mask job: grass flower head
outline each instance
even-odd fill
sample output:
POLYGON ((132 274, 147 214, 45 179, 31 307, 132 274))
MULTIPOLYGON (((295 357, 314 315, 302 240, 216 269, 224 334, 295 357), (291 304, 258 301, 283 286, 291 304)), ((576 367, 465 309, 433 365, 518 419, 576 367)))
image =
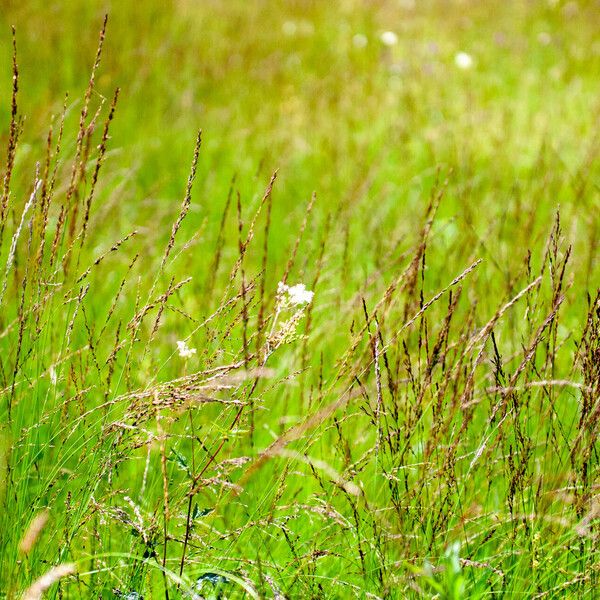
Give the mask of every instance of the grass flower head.
POLYGON ((278 288, 278 295, 286 301, 290 306, 303 306, 311 303, 314 296, 314 292, 306 289, 306 285, 301 283, 293 286, 289 286, 279 281, 278 288))

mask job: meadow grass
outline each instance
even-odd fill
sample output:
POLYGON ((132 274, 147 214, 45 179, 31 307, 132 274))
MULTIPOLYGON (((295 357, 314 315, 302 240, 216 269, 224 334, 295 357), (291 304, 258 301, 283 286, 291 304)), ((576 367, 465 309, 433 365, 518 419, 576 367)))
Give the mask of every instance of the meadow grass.
POLYGON ((5 149, 0 170, 0 596, 7 598, 376 598, 593 597, 599 585, 600 267, 599 131, 600 19, 597 2, 313 1, 0 2, 0 140, 5 149))

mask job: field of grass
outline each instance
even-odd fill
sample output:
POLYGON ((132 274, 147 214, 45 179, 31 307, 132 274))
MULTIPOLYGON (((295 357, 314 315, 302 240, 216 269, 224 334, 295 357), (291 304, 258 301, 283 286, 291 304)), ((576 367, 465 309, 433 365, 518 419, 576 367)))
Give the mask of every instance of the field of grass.
POLYGON ((600 127, 600 6, 597 1, 527 0, 180 0, 0 1, 0 598, 182 599, 187 598, 595 598, 600 588, 600 127))

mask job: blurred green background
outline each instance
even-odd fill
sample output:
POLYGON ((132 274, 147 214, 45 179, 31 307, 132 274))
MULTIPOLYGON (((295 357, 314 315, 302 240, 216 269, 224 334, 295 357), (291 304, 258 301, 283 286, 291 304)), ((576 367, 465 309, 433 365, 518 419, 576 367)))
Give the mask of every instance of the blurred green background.
MULTIPOLYGON (((179 196, 186 175, 196 128, 204 129, 202 205, 209 211, 219 197, 219 205, 234 172, 242 186, 258 174, 262 183, 278 167, 277 204, 285 213, 301 211, 312 190, 316 190, 327 207, 346 207, 361 201, 368 190, 369 203, 375 212, 384 197, 388 219, 404 217, 416 200, 408 193, 417 178, 427 178, 437 164, 474 188, 470 200, 455 207, 468 215, 482 204, 475 190, 497 176, 514 182, 537 162, 542 144, 564 179, 574 177, 591 150, 588 132, 596 130, 599 108, 600 19, 598 2, 518 1, 335 1, 289 0, 59 2, 0 2, 0 123, 8 123, 10 83, 10 25, 16 25, 21 76, 20 111, 27 116, 25 139, 31 144, 42 144, 51 113, 59 113, 66 90, 74 103, 86 87, 104 13, 110 14, 107 36, 96 92, 110 98, 116 85, 123 89, 110 143, 131 193, 127 220, 139 220, 142 207, 163 214, 152 198, 179 196), (459 51, 473 56, 473 68, 462 71, 454 62, 459 51), (387 47, 380 38, 385 30, 397 34, 397 44, 387 47)), ((499 210, 501 199, 485 205, 491 218, 499 210)), ((474 216, 480 236, 484 228, 474 216)))
MULTIPOLYGON (((0 2, 0 123, 8 124, 10 102, 10 24, 17 28, 21 81, 20 110, 27 118, 18 162, 39 154, 52 113, 59 115, 65 91, 70 93, 68 127, 76 128, 81 96, 87 84, 103 16, 109 13, 109 26, 94 99, 110 98, 117 85, 122 91, 109 146, 110 155, 102 181, 107 189, 99 219, 113 223, 120 233, 136 225, 167 233, 179 206, 197 128, 204 131, 193 227, 208 218, 205 238, 212 242, 233 175, 246 203, 256 202, 274 169, 280 170, 275 192, 272 258, 276 263, 285 259, 312 190, 318 192, 315 225, 329 213, 336 214, 333 235, 349 239, 350 275, 361 283, 386 249, 386 241, 415 230, 437 168, 451 181, 440 214, 444 226, 436 247, 458 260, 461 248, 481 248, 507 279, 513 257, 513 226, 528 230, 526 236, 545 237, 559 205, 585 267, 580 274, 589 287, 597 244, 597 171, 600 53, 600 12, 598 2, 427 0, 335 1, 291 0, 59 2, 0 2), (472 68, 460 70, 454 59, 462 51, 472 56, 472 68), (398 36, 396 45, 384 45, 381 35, 388 30, 398 36), (530 173, 546 172, 523 196, 530 173)), ((151 235, 145 251, 151 255, 156 245, 151 235)))
MULTIPOLYGON (((573 345, 588 311, 586 295, 594 293, 600 280, 599 243, 600 2, 596 1, 338 0, 22 1, 0 0, 0 147, 5 148, 10 118, 12 24, 16 29, 20 77, 19 114, 26 116, 12 184, 14 223, 31 189, 33 166, 44 154, 47 128, 69 94, 58 198, 63 198, 81 108, 104 15, 109 14, 106 41, 91 105, 91 115, 120 86, 121 94, 95 199, 81 266, 89 264, 115 240, 135 228, 140 232, 133 249, 143 254, 135 272, 143 283, 117 309, 127 324, 139 289, 147 292, 181 205, 197 130, 204 132, 192 207, 176 242, 182 244, 199 234, 159 283, 166 289, 169 278, 195 277, 176 304, 199 320, 217 307, 220 295, 207 290, 208 266, 213 259, 218 227, 233 176, 241 195, 246 228, 273 172, 278 169, 269 242, 266 296, 271 303, 314 190, 318 198, 289 283, 311 283, 323 240, 327 240, 322 276, 316 289, 309 347, 292 346, 271 362, 286 386, 267 388, 264 411, 258 411, 256 447, 234 434, 222 453, 225 460, 266 447, 285 427, 306 417, 313 388, 333 381, 325 402, 338 400, 337 367, 364 316, 360 298, 372 309, 411 257, 436 180, 448 180, 423 261, 422 298, 430 298, 478 257, 484 261, 465 283, 465 293, 454 318, 464 329, 482 327, 501 305, 530 283, 547 257, 548 239, 560 206, 562 229, 555 257, 573 244, 565 285, 571 285, 555 338, 557 376, 571 377, 573 345), (306 365, 306 379, 289 375, 306 365), (323 233, 330 218, 329 238, 323 233)), ((133 384, 119 380, 110 391, 116 394, 183 375, 187 366, 174 355, 175 343, 195 327, 176 312, 165 316, 158 341, 124 357, 123 372, 131 367, 133 384)), ((478 447, 488 415, 482 414, 461 444, 465 511, 481 501, 486 517, 472 523, 483 538, 496 527, 496 511, 505 518, 503 463, 506 448, 494 447, 494 478, 482 463, 474 480, 466 457, 478 447), (479 489, 492 490, 482 502, 479 489)), ((513 368, 553 294, 550 266, 533 306, 520 304, 497 327, 500 350, 513 368)), ((238 504, 222 507, 227 533, 255 518, 271 519, 268 496, 289 473, 271 463, 255 474, 238 504)), ((192 339, 202 369, 240 356, 240 323, 230 325, 225 317, 192 339)), ((128 248, 103 264, 85 306, 92 323, 107 311, 131 257, 128 248)), ((326 530, 308 514, 298 535, 307 554, 317 550, 320 534, 334 549, 330 574, 346 576, 345 543, 333 525, 326 530)), ((551 489, 569 481, 568 442, 556 452, 540 442, 531 472, 544 466, 540 480, 551 489)), ((289 559, 284 539, 272 543, 259 527, 224 544, 227 561, 236 552, 253 560, 258 538, 277 563, 289 559)), ((46 468, 73 468, 74 491, 94 487, 102 456, 89 453, 81 442, 89 470, 79 469, 76 450, 60 463, 48 452, 46 468)), ((296 445, 339 467, 344 459, 333 450, 337 433, 328 422, 326 430, 296 445)), ((28 518, 30 496, 40 503, 55 481, 41 479, 39 499, 22 466, 19 532, 28 518)), ((31 381, 38 381, 63 349, 58 336, 31 358, 31 381)), ((571 557, 546 534, 543 585, 571 577, 553 568, 553 550, 570 566, 571 557)), ((317 484, 294 471, 287 481, 285 503, 322 493, 317 484)), ((391 336, 417 310, 413 296, 399 294, 387 325, 391 336)), ((383 511, 390 507, 377 461, 373 476, 365 479, 366 497, 383 511)), ((223 418, 221 408, 198 411, 213 448, 221 442, 223 418)), ((371 426, 359 410, 347 426, 352 444, 370 446, 371 426)), ((227 220, 223 263, 228 268, 238 257, 235 208, 227 220)), ((531 590, 529 555, 507 552, 521 589, 531 590)), ((260 280, 263 222, 245 261, 248 275, 260 280)), ((398 526, 413 557, 424 558, 423 539, 414 534, 416 520, 398 526)), ((135 454, 120 474, 125 484, 141 476, 142 461, 135 454)), ((163 492, 156 456, 149 505, 159 506, 163 492)), ((548 421, 542 412, 525 421, 536 443, 548 421)), ((187 482, 174 466, 171 471, 180 507, 186 503, 187 482)), ((112 548, 126 546, 126 535, 116 526, 102 530, 112 548)), ((562 417, 576 423, 576 395, 563 394, 562 417)), ((392 535, 387 566, 394 571, 404 556, 392 535)), ((446 299, 427 313, 432 328, 442 327, 446 299)), ((487 361, 477 373, 477 389, 483 393, 492 380, 487 361)), ((406 337, 421 366, 421 331, 411 331, 406 337)), ((81 381, 64 379, 65 390, 99 383, 82 370, 81 381)), ((87 344, 87 323, 76 322, 74 348, 87 344)), ((489 552, 483 541, 478 560, 506 549, 494 538, 489 552)), ((16 319, 20 306, 17 292, 5 320, 16 319)), ((443 509, 432 494, 426 515, 443 509)), ((58 510, 56 538, 68 530, 58 510)), ((21 404, 24 423, 29 418, 27 389, 21 404)), ((518 542, 533 553, 528 530, 518 542)), ((29 437, 16 449, 29 459, 29 437)), ((97 388, 85 402, 103 402, 97 388)), ((449 521, 462 518, 448 503, 449 521)), ((404 368, 402 349, 398 343, 396 363, 404 368)), ((100 347, 109 355, 114 336, 100 347)), ((80 502, 82 523, 89 497, 80 502)), ((364 540, 375 536, 368 523, 364 540)), ((47 556, 56 557, 54 538, 47 556)), ((446 537, 437 541, 441 557, 446 537)), ((41 448, 51 449, 49 433, 41 448)), ((286 567, 297 577, 292 559, 286 567)), ((438 482, 434 467, 427 476, 438 482)), ((33 391, 44 397, 41 383, 33 391)))

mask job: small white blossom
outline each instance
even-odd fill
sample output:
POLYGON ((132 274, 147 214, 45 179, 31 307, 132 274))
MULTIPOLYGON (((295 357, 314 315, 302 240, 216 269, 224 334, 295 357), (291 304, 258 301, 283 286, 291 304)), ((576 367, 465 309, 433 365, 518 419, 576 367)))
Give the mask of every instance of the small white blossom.
POLYGON ((177 341, 177 345, 179 356, 184 358, 188 358, 196 354, 196 348, 190 348, 185 341, 177 341))
POLYGON ((361 49, 366 47, 368 44, 368 38, 363 34, 355 34, 352 39, 352 44, 353 42, 354 47, 361 49))
POLYGON ((473 59, 471 55, 465 52, 460 52, 455 55, 454 61, 456 66, 462 70, 466 70, 470 69, 473 65, 473 59))
POLYGON ((289 286, 283 282, 278 282, 275 309, 270 332, 266 341, 266 356, 270 355, 274 350, 284 344, 291 342, 299 337, 296 331, 299 323, 305 313, 305 309, 313 300, 314 292, 306 289, 305 285, 301 283, 293 286, 289 286), (291 315, 281 323, 279 318, 283 310, 283 314, 291 315))
POLYGON ((311 304, 314 294, 314 292, 307 290, 304 284, 298 284, 293 286, 288 289, 288 293, 292 304, 296 305, 311 304))
POLYGON ((392 31, 386 31, 381 34, 380 39, 383 44, 390 47, 396 45, 398 42, 398 37, 396 33, 392 31))
POLYGON ((282 282, 279 282, 278 287, 278 295, 285 298, 291 305, 300 306, 311 303, 314 296, 314 292, 306 289, 305 284, 299 284, 292 286, 288 286, 282 282))

